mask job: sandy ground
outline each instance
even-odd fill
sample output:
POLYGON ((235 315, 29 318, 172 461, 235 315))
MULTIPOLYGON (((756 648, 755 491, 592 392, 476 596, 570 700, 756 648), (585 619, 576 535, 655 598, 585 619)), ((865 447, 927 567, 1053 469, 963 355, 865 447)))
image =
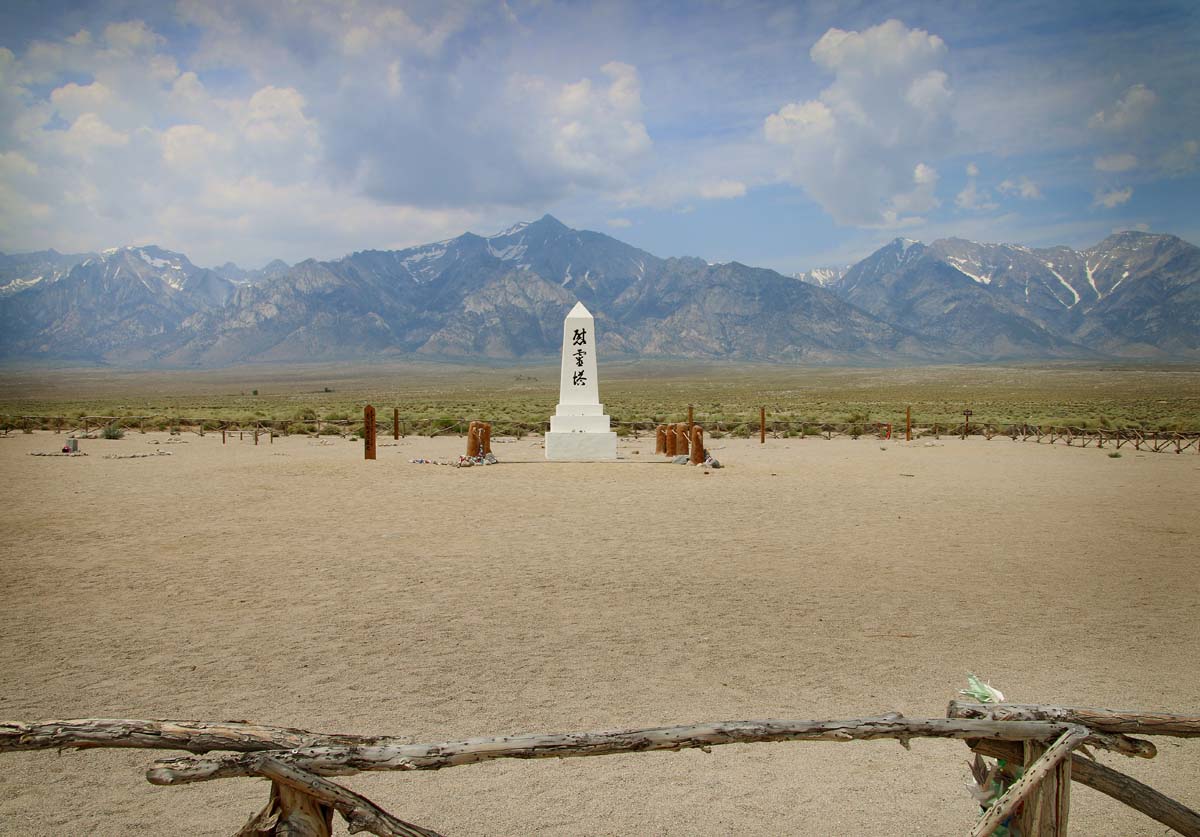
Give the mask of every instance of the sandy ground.
MULTIPOLYGON (((1200 456, 1070 449, 998 440, 882 443, 876 440, 715 440, 710 444, 727 467, 710 473, 657 460, 651 440, 622 442, 622 463, 547 464, 536 440, 496 442, 500 466, 466 469, 410 464, 409 458, 458 454, 462 439, 382 438, 378 462, 363 462, 360 443, 291 438, 261 444, 187 435, 157 458, 105 459, 104 454, 154 452, 164 433, 82 442, 87 458, 38 458, 26 454, 59 446, 62 437, 39 433, 0 438, 0 571, 6 598, 0 612, 0 720, 115 717, 227 719, 434 741, 477 735, 594 729, 758 717, 844 718, 896 710, 912 716, 940 716, 970 670, 987 677, 1013 700, 1196 712, 1200 629, 1200 456)), ((892 742, 765 744, 587 759, 497 762, 424 774, 374 774, 345 780, 394 813, 451 835, 716 834, 964 834, 976 814, 964 786, 967 752, 960 743, 924 740, 907 752, 892 742)), ((154 750, 0 754, 0 832, 10 834, 234 833, 267 797, 263 781, 240 779, 161 789, 141 778, 154 750)), ((1149 762, 1102 754, 1101 759, 1194 806, 1200 805, 1200 743, 1159 738, 1160 756, 1149 762)), ((1073 834, 1161 835, 1166 828, 1076 784, 1073 834)))

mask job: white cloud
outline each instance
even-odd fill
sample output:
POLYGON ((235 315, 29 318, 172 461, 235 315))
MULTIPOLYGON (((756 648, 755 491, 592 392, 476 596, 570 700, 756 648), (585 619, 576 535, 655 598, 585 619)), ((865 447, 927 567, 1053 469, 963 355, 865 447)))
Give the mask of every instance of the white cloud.
POLYGON ((930 211, 940 205, 940 201, 935 197, 934 192, 939 176, 935 169, 923 163, 918 163, 914 168, 912 176, 912 189, 893 195, 884 209, 882 222, 872 226, 887 228, 910 226, 924 222, 920 214, 930 211))
POLYGON ((7 180, 22 176, 29 177, 35 177, 39 171, 39 166, 18 152, 11 151, 0 153, 0 180, 7 180))
POLYGON ((816 99, 786 104, 765 119, 762 129, 768 142, 788 148, 792 158, 786 177, 806 190, 839 223, 870 227, 910 225, 919 221, 919 214, 936 206, 936 172, 925 161, 946 145, 951 133, 951 91, 948 76, 941 66, 948 49, 938 36, 891 20, 861 32, 829 29, 810 50, 812 61, 835 77, 816 99))
POLYGON ((343 52, 349 55, 357 55, 365 52, 373 39, 371 30, 364 26, 355 26, 343 35, 341 43, 343 52))
POLYGON ((1121 189, 1099 190, 1094 194, 1093 206, 1107 208, 1111 209, 1127 202, 1132 197, 1133 191, 1132 187, 1128 187, 1121 189))
POLYGON ((956 195, 955 203, 959 208, 968 210, 985 211, 997 208, 997 204, 991 200, 991 195, 986 190, 982 190, 978 187, 976 178, 981 174, 978 165, 972 162, 966 166, 967 182, 963 189, 956 195))
POLYGON ((1137 157, 1129 153, 1123 153, 1097 157, 1094 160, 1094 167, 1096 170, 1113 173, 1127 171, 1136 167, 1138 163, 1137 157))
POLYGON ((831 110, 823 103, 816 100, 802 103, 793 103, 785 105, 780 111, 767 117, 764 124, 765 135, 770 142, 781 144, 791 144, 832 132, 835 123, 831 110))
POLYGON ((128 55, 153 49, 165 43, 165 38, 152 31, 142 20, 133 20, 106 25, 103 32, 105 40, 111 49, 121 54, 128 55))
POLYGON ((165 40, 139 20, 106 26, 101 37, 72 36, 56 43, 34 43, 19 57, 0 47, 0 239, 0 250, 51 247, 80 251, 135 241, 154 241, 185 250, 202 265, 232 258, 261 264, 264 252, 291 260, 314 255, 330 258, 363 246, 405 246, 458 233, 481 217, 478 210, 423 209, 402 205, 381 205, 348 182, 330 177, 322 162, 321 123, 301 89, 285 84, 265 84, 248 94, 222 99, 212 96, 194 70, 180 71, 173 58, 160 52, 165 40))
POLYGON ((1158 162, 1161 169, 1169 175, 1180 176, 1188 174, 1196 170, 1200 161, 1200 141, 1191 138, 1171 147, 1161 155, 1158 162))
POLYGON ((51 91, 50 100, 60 115, 68 119, 73 119, 85 113, 102 111, 113 99, 112 91, 102 83, 96 82, 82 86, 72 82, 51 91))
POLYGON ((187 124, 173 126, 162 133, 160 138, 162 146, 163 159, 173 169, 183 171, 191 171, 202 177, 215 168, 216 158, 232 151, 234 144, 231 139, 213 132, 200 125, 187 124))
POLYGON ((517 149, 530 172, 537 170, 542 178, 549 174, 564 184, 604 188, 619 186, 630 181, 631 166, 651 150, 652 143, 643 121, 640 81, 636 67, 619 62, 608 62, 599 69, 608 80, 607 86, 587 78, 560 86, 539 77, 516 77, 510 86, 509 100, 512 110, 533 126, 517 149))
POLYGON ((401 73, 400 61, 394 61, 388 65, 387 74, 387 89, 389 96, 394 97, 400 95, 403 91, 403 81, 401 73))
POLYGON ((197 242, 193 249, 202 255, 212 253, 208 263, 215 263, 218 257, 254 261, 252 253, 265 251, 280 254, 286 259, 314 255, 334 258, 368 241, 382 248, 400 248, 447 237, 475 225, 480 217, 474 212, 458 210, 436 211, 411 207, 383 206, 366 201, 340 186, 309 181, 281 185, 251 175, 239 179, 224 178, 209 180, 200 191, 164 204, 154 219, 160 234, 168 240, 185 240, 197 242), (253 251, 240 250, 242 239, 250 234, 258 238, 253 251), (318 241, 333 252, 313 254, 312 249, 318 241), (303 241, 309 242, 298 255, 288 256, 303 241))
POLYGON ((1043 195, 1038 185, 1027 176, 1022 175, 1016 179, 1005 179, 996 187, 1001 193, 1016 196, 1028 200, 1042 199, 1043 195))
POLYGON ((1109 109, 1096 112, 1088 121, 1088 128, 1117 132, 1124 131, 1142 124, 1157 100, 1157 95, 1143 84, 1131 86, 1122 97, 1109 109))
POLYGON ((245 106, 240 121, 240 128, 249 141, 257 143, 281 144, 290 143, 298 137, 311 133, 312 124, 304 114, 305 99, 296 89, 267 86, 254 93, 245 106))
POLYGON ((76 119, 67 131, 61 133, 60 147, 69 154, 80 156, 89 155, 94 151, 108 147, 126 146, 129 142, 129 135, 116 131, 94 113, 85 113, 76 119))
POLYGON ((620 229, 628 228, 632 226, 632 222, 628 218, 620 217, 606 219, 606 224, 610 227, 620 229))
POLYGON ((705 199, 725 199, 741 197, 746 194, 747 189, 744 183, 736 180, 723 179, 702 183, 699 187, 699 196, 705 199))

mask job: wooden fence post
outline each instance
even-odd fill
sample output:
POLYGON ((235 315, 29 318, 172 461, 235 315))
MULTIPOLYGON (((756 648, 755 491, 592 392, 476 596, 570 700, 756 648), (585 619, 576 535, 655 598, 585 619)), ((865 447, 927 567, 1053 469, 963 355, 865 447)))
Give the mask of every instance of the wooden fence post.
MULTIPOLYGON (((1025 801, 1019 818, 1021 833, 1027 837, 1065 837, 1068 833, 1072 759, 1066 758, 1042 779, 1040 785, 1025 801)), ((1027 740, 1024 744, 1024 765, 1027 770, 1048 748, 1027 740)))
POLYGON ((765 418, 765 407, 760 407, 760 444, 765 444, 766 433, 765 418))
POLYGON ((374 406, 368 405, 364 409, 364 456, 365 460, 376 460, 376 412, 374 406))
POLYGON ((912 441, 911 424, 911 406, 906 407, 906 441, 912 441))
POLYGON ((393 434, 394 440, 399 440, 400 436, 400 427, 398 407, 394 408, 393 423, 393 434))
POLYGON ((687 423, 689 435, 690 435, 692 427, 694 426, 693 413, 693 405, 689 403, 688 408, 688 414, 687 423))

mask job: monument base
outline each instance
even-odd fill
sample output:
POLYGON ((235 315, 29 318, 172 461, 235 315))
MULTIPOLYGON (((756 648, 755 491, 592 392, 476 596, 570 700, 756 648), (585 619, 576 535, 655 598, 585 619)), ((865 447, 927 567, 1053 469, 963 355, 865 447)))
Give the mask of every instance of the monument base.
POLYGON ((546 458, 553 461, 596 461, 617 460, 616 446, 617 436, 615 432, 551 432, 546 433, 544 441, 546 458))

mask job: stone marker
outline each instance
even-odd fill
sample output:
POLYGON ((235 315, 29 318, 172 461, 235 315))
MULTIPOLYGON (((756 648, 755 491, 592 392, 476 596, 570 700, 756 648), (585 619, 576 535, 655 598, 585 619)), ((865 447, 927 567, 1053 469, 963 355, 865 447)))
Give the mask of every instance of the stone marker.
POLYGON ((565 318, 560 387, 560 399, 545 438, 546 459, 562 461, 616 460, 616 434, 610 430, 610 417, 604 413, 598 391, 595 330, 594 318, 582 303, 577 303, 565 318))

